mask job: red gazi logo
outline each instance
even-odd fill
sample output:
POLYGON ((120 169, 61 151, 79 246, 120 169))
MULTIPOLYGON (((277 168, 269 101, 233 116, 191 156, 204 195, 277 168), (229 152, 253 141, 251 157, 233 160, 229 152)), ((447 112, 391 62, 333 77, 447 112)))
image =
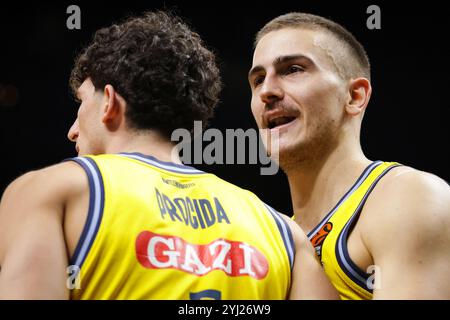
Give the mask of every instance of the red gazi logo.
POLYGON ((214 270, 221 270, 229 276, 249 276, 258 279, 264 279, 268 272, 268 262, 264 255, 254 247, 242 242, 218 239, 208 244, 203 245, 191 244, 179 237, 162 235, 156 234, 149 231, 144 231, 139 234, 136 240, 136 253, 139 263, 146 268, 153 269, 166 269, 171 268, 176 269, 199 276, 203 276, 214 270))

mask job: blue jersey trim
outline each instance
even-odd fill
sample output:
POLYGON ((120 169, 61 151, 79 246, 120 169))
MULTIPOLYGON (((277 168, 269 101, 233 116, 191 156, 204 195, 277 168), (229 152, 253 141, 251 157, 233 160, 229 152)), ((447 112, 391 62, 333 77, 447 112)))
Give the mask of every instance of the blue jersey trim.
POLYGON ((342 203, 346 201, 355 190, 357 190, 371 172, 378 166, 384 162, 381 161, 374 161, 365 169, 355 183, 337 203, 334 207, 321 221, 313 230, 308 233, 308 238, 311 240, 314 235, 323 227, 338 209, 342 203))
POLYGON ((105 199, 104 186, 103 180, 99 169, 95 161, 89 158, 78 157, 76 158, 67 159, 66 161, 73 161, 79 164, 85 171, 87 175, 89 183, 89 208, 86 222, 74 253, 69 263, 80 268, 88 254, 95 239, 102 219, 105 199))
POLYGON ((119 153, 119 155, 141 161, 145 163, 159 168, 168 171, 176 173, 189 174, 207 174, 202 171, 189 166, 177 164, 171 162, 167 162, 161 161, 151 156, 146 155, 139 153, 119 153))
POLYGON ((382 177, 392 169, 402 165, 392 165, 384 170, 371 185, 351 217, 342 230, 337 240, 335 249, 337 260, 341 268, 352 281, 367 292, 371 293, 374 291, 368 287, 368 279, 370 275, 360 269, 349 256, 347 244, 349 234, 353 228, 361 212, 368 197, 382 177))
POLYGON ((283 240, 288 256, 290 264, 291 270, 292 270, 294 263, 295 251, 295 247, 291 231, 289 226, 285 220, 281 217, 279 213, 272 208, 266 204, 265 205, 266 207, 273 217, 276 223, 283 240))

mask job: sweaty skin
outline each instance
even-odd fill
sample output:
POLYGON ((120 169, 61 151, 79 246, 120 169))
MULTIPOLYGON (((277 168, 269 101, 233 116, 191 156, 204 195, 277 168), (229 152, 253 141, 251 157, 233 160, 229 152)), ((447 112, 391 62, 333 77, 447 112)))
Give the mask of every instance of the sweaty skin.
MULTIPOLYGON (((329 53, 335 50, 334 44, 323 43, 327 38, 318 30, 295 28, 286 28, 270 32, 264 35, 257 44, 249 77, 252 94, 251 108, 259 128, 266 129, 271 116, 295 118, 282 126, 269 129, 279 131, 280 164, 288 179, 296 222, 307 232, 315 228, 327 213, 331 211, 372 161, 365 156, 361 148, 360 137, 362 119, 370 98, 372 90, 368 76, 349 77, 341 72, 347 68, 345 62, 339 72, 340 57, 329 53)), ((398 166, 386 173, 378 183, 369 196, 354 227, 349 233, 347 244, 349 257, 363 273, 375 265, 380 272, 376 275, 379 286, 373 290, 373 299, 450 299, 449 269, 450 257, 450 189, 447 183, 435 175, 405 166, 398 166)))

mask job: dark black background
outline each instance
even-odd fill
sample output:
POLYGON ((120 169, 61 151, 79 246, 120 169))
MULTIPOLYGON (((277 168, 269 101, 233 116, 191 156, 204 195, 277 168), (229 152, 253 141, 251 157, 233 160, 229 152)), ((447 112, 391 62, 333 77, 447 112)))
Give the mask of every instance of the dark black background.
MULTIPOLYGON (((365 46, 371 60, 373 93, 363 125, 362 142, 364 153, 373 160, 397 161, 435 174, 450 182, 448 146, 450 131, 447 116, 449 108, 449 54, 447 49, 450 13, 440 1, 399 2, 375 1, 290 1, 256 1, 206 2, 192 1, 174 2, 170 1, 74 2, 23 3, 2 1, 0 5, 0 85, 11 85, 17 88, 20 98, 15 106, 0 106, 0 147, 1 153, 0 192, 17 176, 31 169, 37 169, 75 155, 73 144, 67 140, 66 134, 76 115, 77 106, 71 97, 68 85, 68 79, 75 55, 90 39, 94 31, 126 16, 153 9, 171 9, 187 20, 217 54, 225 86, 212 125, 216 128, 256 128, 250 109, 250 92, 247 82, 247 73, 251 65, 253 35, 267 22, 278 15, 292 11, 310 12, 332 19, 348 28, 365 46), (381 30, 369 30, 366 26, 367 8, 372 3, 381 7, 381 30), (81 30, 66 29, 67 8, 72 3, 81 7, 81 30)), ((261 176, 259 165, 200 165, 199 168, 216 174, 229 181, 252 191, 280 211, 291 212, 291 206, 287 182, 281 171, 275 176, 261 176)))

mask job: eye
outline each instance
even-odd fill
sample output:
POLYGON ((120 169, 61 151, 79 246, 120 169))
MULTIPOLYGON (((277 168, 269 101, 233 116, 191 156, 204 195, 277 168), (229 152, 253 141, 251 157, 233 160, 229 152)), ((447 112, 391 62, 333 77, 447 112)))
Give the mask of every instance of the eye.
POLYGON ((298 65, 291 65, 293 66, 289 66, 286 71, 286 74, 290 74, 299 72, 303 72, 304 70, 304 68, 298 65))
POLYGON ((256 76, 253 82, 254 87, 256 87, 263 83, 264 79, 264 76, 260 75, 262 76, 256 76))

